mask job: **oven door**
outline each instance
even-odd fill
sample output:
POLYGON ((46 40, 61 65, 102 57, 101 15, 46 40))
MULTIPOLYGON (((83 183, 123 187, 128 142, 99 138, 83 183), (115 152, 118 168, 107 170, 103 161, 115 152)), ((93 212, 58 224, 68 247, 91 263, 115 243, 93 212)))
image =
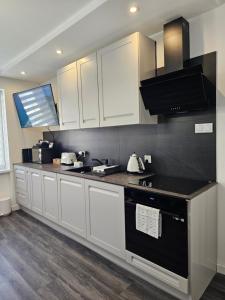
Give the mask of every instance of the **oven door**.
POLYGON ((185 200, 157 195, 157 194, 148 193, 131 189, 125 189, 125 215, 126 237, 126 249, 131 252, 148 260, 168 270, 186 278, 188 277, 188 247, 187 224, 187 204, 185 200), (136 229, 136 203, 160 209, 161 217, 162 215, 162 233, 160 238, 156 239, 136 229))

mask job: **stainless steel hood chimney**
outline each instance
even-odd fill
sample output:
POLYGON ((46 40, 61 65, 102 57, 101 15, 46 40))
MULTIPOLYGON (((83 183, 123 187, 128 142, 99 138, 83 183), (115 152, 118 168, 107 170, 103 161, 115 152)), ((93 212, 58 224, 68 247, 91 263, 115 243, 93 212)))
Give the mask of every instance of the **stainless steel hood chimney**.
POLYGON ((168 115, 200 110, 204 110, 208 108, 209 102, 206 91, 207 89, 208 79, 204 76, 202 66, 200 65, 188 67, 190 58, 189 33, 189 22, 182 17, 177 19, 164 25, 164 58, 165 64, 164 68, 158 69, 156 71, 156 77, 142 81, 140 89, 145 107, 153 115, 158 114, 168 115))

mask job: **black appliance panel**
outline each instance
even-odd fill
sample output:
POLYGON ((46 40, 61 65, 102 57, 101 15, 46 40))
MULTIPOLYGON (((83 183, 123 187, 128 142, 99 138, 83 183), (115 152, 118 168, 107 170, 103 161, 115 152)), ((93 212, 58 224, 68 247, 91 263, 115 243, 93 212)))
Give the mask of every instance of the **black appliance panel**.
POLYGON ((167 67, 160 68, 156 70, 157 76, 141 81, 140 91, 146 108, 150 110, 150 114, 167 115, 179 115, 197 111, 204 111, 210 109, 215 109, 216 103, 216 51, 199 56, 184 61, 184 68, 180 70, 169 73, 167 67), (161 103, 164 105, 165 100, 165 107, 161 107, 161 103), (171 106, 168 106, 168 101, 170 101, 171 106), (185 103, 185 101, 190 101, 190 103, 185 103), (172 86, 168 86, 169 83, 172 86), (152 98, 154 94, 154 98, 152 98))
POLYGON ((152 115, 159 114, 169 115, 177 113, 185 113, 191 111, 206 110, 209 106, 209 99, 206 93, 206 89, 208 82, 207 78, 201 73, 201 68, 194 68, 194 70, 190 69, 188 73, 186 69, 185 71, 179 71, 147 80, 142 82, 142 86, 140 89, 144 103, 146 109, 148 109, 152 115))
POLYGON ((128 182, 131 184, 136 185, 163 190, 168 192, 172 192, 180 194, 187 195, 187 196, 195 192, 210 183, 209 181, 197 180, 190 179, 165 176, 159 175, 151 175, 153 176, 148 176, 140 179, 134 178, 128 182))
POLYGON ((188 245, 187 222, 187 201, 175 198, 162 196, 152 193, 145 192, 132 189, 125 189, 125 218, 126 240, 126 249, 131 252, 148 260, 160 266, 185 278, 188 278, 188 245), (138 203, 160 209, 162 216, 162 235, 158 240, 146 234, 136 230, 136 204, 138 203))
POLYGON ((27 149, 22 149, 22 162, 24 163, 28 163, 32 162, 32 148, 25 148, 27 149))

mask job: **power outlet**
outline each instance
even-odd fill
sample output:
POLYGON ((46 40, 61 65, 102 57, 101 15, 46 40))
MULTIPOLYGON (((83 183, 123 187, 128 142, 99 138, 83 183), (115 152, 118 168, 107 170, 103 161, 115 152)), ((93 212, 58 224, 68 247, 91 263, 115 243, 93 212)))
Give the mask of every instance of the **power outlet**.
POLYGON ((148 163, 152 163, 152 160, 151 155, 144 155, 144 162, 148 163))
POLYGON ((195 133, 213 133, 213 123, 203 123, 201 124, 195 124, 195 133))

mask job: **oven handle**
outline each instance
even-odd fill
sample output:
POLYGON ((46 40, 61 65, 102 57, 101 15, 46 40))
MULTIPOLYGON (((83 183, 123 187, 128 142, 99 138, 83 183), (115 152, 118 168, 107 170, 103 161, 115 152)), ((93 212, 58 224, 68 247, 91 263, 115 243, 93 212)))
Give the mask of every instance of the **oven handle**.
MULTIPOLYGON (((163 210, 159 209, 161 214, 163 215, 167 215, 173 217, 174 220, 184 222, 184 218, 177 214, 168 212, 163 210)), ((129 205, 134 206, 136 207, 136 203, 137 204, 139 203, 137 202, 138 203, 130 202, 133 200, 125 200, 125 205, 129 205)), ((149 207, 151 207, 150 205, 149 207)))

